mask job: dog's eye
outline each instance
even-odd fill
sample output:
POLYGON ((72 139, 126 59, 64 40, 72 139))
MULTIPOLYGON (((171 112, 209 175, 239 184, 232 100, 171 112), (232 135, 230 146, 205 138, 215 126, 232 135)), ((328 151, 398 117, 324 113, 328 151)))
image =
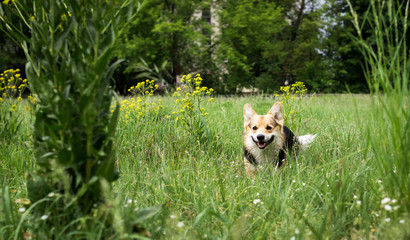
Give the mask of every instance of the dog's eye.
POLYGON ((268 125, 266 128, 266 130, 272 130, 272 127, 268 125))
POLYGON ((256 128, 258 127, 254 126, 253 125, 252 130, 256 131, 258 129, 256 128))

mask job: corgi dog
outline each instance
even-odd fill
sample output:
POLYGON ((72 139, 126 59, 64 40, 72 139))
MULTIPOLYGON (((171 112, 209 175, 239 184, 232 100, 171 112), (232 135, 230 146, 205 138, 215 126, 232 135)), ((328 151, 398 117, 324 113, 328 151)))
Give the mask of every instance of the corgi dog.
POLYGON ((290 154, 293 150, 306 148, 314 139, 316 135, 295 136, 293 132, 289 128, 284 125, 282 107, 280 103, 276 102, 271 108, 266 115, 258 115, 249 104, 244 104, 244 131, 243 135, 244 149, 244 156, 245 170, 249 176, 254 177, 258 168, 263 168, 271 164, 279 169, 286 159, 286 153, 290 154))

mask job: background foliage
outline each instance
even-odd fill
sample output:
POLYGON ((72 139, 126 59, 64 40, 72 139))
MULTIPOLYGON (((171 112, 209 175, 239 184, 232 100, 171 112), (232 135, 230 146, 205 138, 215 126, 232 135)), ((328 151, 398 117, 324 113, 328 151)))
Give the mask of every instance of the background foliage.
MULTIPOLYGON (((159 74, 162 81, 172 84, 183 74, 200 72, 205 79, 205 85, 214 88, 217 93, 231 93, 240 91, 242 87, 253 88, 270 92, 282 85, 302 81, 315 92, 369 92, 362 69, 363 57, 357 45, 351 38, 355 33, 349 8, 347 2, 342 0, 321 1, 315 0, 257 1, 233 1, 227 0, 209 1, 152 1, 146 2, 150 6, 142 10, 142 17, 134 21, 122 39, 118 56, 125 57, 126 61, 116 73, 117 90, 124 93, 132 85, 147 78, 156 79, 159 74)), ((352 3, 361 21, 367 16, 369 1, 363 0, 354 0, 352 3)), ((363 38, 374 46, 374 35, 368 22, 373 16, 369 16, 368 20, 363 22, 363 38)), ((397 5, 401 2, 392 0, 393 4, 397 5)))
MULTIPOLYGON (((300 80, 315 92, 369 92, 362 69, 363 58, 357 45, 351 38, 355 33, 349 8, 347 2, 343 0, 320 1, 316 0, 256 1, 207 0, 203 1, 194 0, 186 1, 171 0, 171 1, 146 0, 146 7, 141 10, 141 17, 134 20, 128 27, 117 46, 116 57, 126 59, 115 72, 113 84, 118 92, 126 94, 128 88, 140 81, 144 81, 148 78, 173 85, 183 74, 200 72, 205 80, 204 84, 215 89, 217 93, 231 93, 239 91, 243 87, 271 92, 286 82, 290 84, 300 80)), ((1 53, 0 66, 20 67, 24 65, 24 54, 6 37, 0 38, 1 53)), ((366 15, 370 1, 362 0, 353 0, 352 3, 361 21, 366 15)), ((374 35, 368 22, 363 20, 363 38, 374 45, 374 35)), ((392 0, 393 4, 398 5, 402 2, 392 0)))

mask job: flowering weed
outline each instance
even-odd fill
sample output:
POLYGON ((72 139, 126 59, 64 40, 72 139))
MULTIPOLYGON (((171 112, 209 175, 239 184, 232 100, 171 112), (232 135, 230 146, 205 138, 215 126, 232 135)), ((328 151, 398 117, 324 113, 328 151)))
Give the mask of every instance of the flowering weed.
MULTIPOLYGON (((159 114, 159 112, 162 108, 162 100, 160 99, 156 102, 151 102, 147 99, 152 96, 154 92, 158 87, 153 80, 146 80, 145 82, 141 82, 136 85, 129 88, 128 91, 131 93, 132 97, 130 100, 126 99, 120 102, 120 108, 123 113, 120 118, 120 121, 127 123, 136 119, 146 118, 146 116, 155 117, 159 114)), ((111 107, 114 108, 114 106, 111 107)))
POLYGON ((176 122, 182 123, 182 126, 186 127, 187 132, 194 136, 198 140, 202 139, 208 130, 207 129, 207 121, 205 117, 208 115, 203 105, 203 101, 208 97, 207 101, 211 102, 215 99, 209 97, 212 93, 214 89, 201 86, 203 80, 198 73, 193 79, 189 73, 188 75, 183 75, 181 82, 184 86, 177 88, 173 95, 176 98, 175 101, 177 103, 178 109, 172 112, 176 122))
POLYGON ((17 98, 18 102, 19 101, 23 99, 21 97, 24 91, 27 87, 27 79, 23 80, 20 73, 20 69, 9 69, 0 74, 0 102, 4 102, 4 99, 11 98, 17 98))
POLYGON ((284 117, 285 122, 291 126, 294 124, 297 126, 301 123, 301 119, 302 106, 301 108, 303 98, 306 96, 308 90, 303 82, 298 81, 290 86, 281 86, 280 89, 281 94, 274 94, 274 97, 280 97, 280 100, 284 107, 283 111, 284 117))
POLYGON ((15 136, 19 128, 22 121, 21 117, 16 111, 18 103, 22 100, 22 95, 27 86, 27 79, 22 79, 19 69, 9 69, 0 74, 0 137, 3 141, 8 142, 15 136))

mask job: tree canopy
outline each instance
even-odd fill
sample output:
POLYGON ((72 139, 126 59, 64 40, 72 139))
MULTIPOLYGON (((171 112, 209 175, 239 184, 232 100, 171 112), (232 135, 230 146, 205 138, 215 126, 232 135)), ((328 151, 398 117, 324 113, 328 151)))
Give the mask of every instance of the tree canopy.
MULTIPOLYGON (((185 74, 201 73, 205 80, 204 84, 215 89, 217 93, 235 93, 244 88, 255 88, 266 93, 275 91, 282 85, 302 81, 312 90, 318 92, 367 92, 368 88, 363 72, 363 57, 352 39, 355 33, 349 8, 345 0, 332 0, 328 1, 310 0, 261 1, 255 0, 191 0, 187 1, 169 0, 165 1, 155 0, 147 0, 140 12, 141 16, 130 23, 117 46, 116 58, 126 59, 114 74, 114 85, 118 92, 125 93, 127 88, 137 82, 152 79, 173 85, 185 74)), ((14 67, 24 68, 23 54, 14 48, 11 41, 2 37, 2 66, 19 65, 14 67)), ((369 0, 351 0, 359 16, 363 18, 368 10, 369 0)), ((370 27, 364 24, 363 29, 365 39, 371 42, 374 34, 370 31, 370 27)), ((396 6, 400 6, 400 1, 393 1, 396 6)))

